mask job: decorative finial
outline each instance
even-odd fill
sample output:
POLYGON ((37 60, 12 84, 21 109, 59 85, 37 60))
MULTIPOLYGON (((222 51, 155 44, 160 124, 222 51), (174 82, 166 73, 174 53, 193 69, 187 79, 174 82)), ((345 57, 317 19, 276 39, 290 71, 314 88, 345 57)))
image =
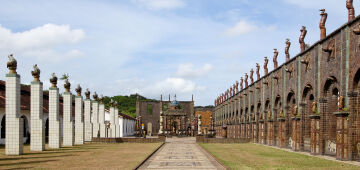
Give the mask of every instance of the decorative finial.
POLYGON ((355 10, 353 6, 353 0, 346 0, 346 7, 348 10, 348 22, 354 20, 355 18, 355 10))
POLYGON ((286 57, 286 61, 287 63, 290 59, 289 49, 291 45, 290 39, 287 38, 285 44, 286 42, 285 53, 286 57))
POLYGON ((101 94, 99 99, 101 104, 103 104, 104 98, 103 94, 102 96, 101 94))
POLYGON ((82 89, 79 83, 77 87, 75 90, 77 92, 77 96, 81 96, 82 89))
POLYGON ((326 26, 325 26, 328 14, 325 12, 325 9, 320 9, 321 13, 320 12, 321 17, 320 24, 319 24, 321 35, 320 34, 320 39, 324 39, 326 36, 326 26))
POLYGON ((65 87, 66 92, 70 92, 71 83, 68 81, 69 75, 67 74, 63 74, 61 78, 61 80, 65 80, 64 89, 65 87))
POLYGON ((33 67, 34 69, 35 70, 31 71, 32 76, 34 77, 34 81, 37 82, 41 81, 39 80, 40 74, 40 70, 37 66, 37 65, 36 63, 33 67))
POLYGON ((85 92, 86 99, 90 99, 90 92, 88 88, 87 88, 85 92))
POLYGON ((50 81, 52 85, 52 87, 57 87, 57 82, 58 78, 56 77, 55 73, 52 73, 52 78, 51 76, 50 81))
POLYGON ((307 32, 305 25, 304 27, 303 25, 301 31, 300 29, 301 34, 299 38, 300 48, 300 52, 303 52, 305 49, 306 45, 304 40, 306 36, 307 32))
POLYGON ((17 61, 16 60, 13 56, 13 54, 9 54, 11 55, 8 55, 9 61, 7 63, 7 68, 9 68, 10 72, 9 70, 9 74, 16 74, 17 65, 17 61))
POLYGON ((267 57, 264 57, 264 67, 263 65, 264 69, 264 75, 267 75, 268 73, 268 67, 267 66, 269 61, 267 57))
POLYGON ((95 91, 93 95, 94 100, 98 100, 98 95, 95 91))

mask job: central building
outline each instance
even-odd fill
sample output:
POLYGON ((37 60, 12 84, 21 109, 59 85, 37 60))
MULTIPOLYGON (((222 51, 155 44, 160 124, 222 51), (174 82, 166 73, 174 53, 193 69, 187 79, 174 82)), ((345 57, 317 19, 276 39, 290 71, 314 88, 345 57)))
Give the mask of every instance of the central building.
POLYGON ((138 100, 136 103, 136 116, 139 117, 141 116, 141 123, 144 124, 144 129, 147 133, 147 135, 158 135, 160 128, 160 117, 162 117, 163 129, 164 134, 177 135, 193 135, 197 128, 197 118, 193 115, 195 115, 194 108, 194 104, 193 97, 191 101, 176 101, 176 94, 172 102, 170 99, 170 94, 168 101, 162 101, 162 96, 160 101, 145 101, 147 100, 142 101, 138 100))

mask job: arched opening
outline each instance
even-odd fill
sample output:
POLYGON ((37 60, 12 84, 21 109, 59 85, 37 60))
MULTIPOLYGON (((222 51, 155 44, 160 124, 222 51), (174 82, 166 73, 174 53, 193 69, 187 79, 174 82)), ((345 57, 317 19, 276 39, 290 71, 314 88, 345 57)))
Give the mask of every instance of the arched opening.
POLYGON ((261 111, 261 102, 259 101, 257 105, 257 117, 258 121, 260 118, 263 119, 263 113, 261 111))
POLYGON ((250 111, 251 109, 251 116, 250 114, 251 120, 252 121, 256 120, 255 119, 254 106, 255 105, 252 105, 250 111))
MULTIPOLYGON (((335 144, 336 144, 336 117, 333 113, 337 111, 338 101, 339 96, 340 98, 340 91, 339 91, 337 79, 334 77, 328 77, 326 81, 324 87, 323 95, 327 102, 327 109, 325 110, 324 111, 323 115, 324 119, 324 123, 325 135, 324 133, 325 141, 325 146, 331 146, 335 144)), ((336 153, 333 148, 329 147, 325 147, 325 154, 331 155, 335 155, 336 153)))
POLYGON ((5 118, 6 120, 5 116, 5 114, 2 118, 1 123, 1 137, 3 140, 6 136, 6 129, 5 131, 6 127, 6 122, 5 118))
POLYGON ((304 88, 302 95, 302 103, 304 104, 303 113, 302 119, 304 120, 304 125, 302 126, 304 134, 303 141, 304 139, 304 150, 309 151, 310 151, 310 146, 311 128, 311 122, 310 115, 315 114, 312 112, 312 108, 315 103, 314 102, 313 88, 312 87, 310 84, 307 84, 304 88))
POLYGON ((360 86, 359 88, 360 80, 360 70, 359 68, 354 77, 353 84, 353 91, 360 91, 360 86))
POLYGON ((276 117, 279 117, 279 113, 278 113, 281 109, 281 104, 282 106, 281 102, 281 98, 279 94, 278 96, 276 96, 274 104, 274 115, 273 113, 274 117, 274 120, 278 118, 276 117))

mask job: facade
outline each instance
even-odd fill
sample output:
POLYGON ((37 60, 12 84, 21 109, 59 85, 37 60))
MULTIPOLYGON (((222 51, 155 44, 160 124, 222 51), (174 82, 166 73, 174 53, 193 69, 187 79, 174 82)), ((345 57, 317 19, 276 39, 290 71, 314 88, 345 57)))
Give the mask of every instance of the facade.
POLYGON ((211 119, 213 116, 214 112, 214 108, 212 107, 195 107, 195 116, 198 117, 200 116, 201 118, 201 126, 200 124, 201 129, 201 133, 206 135, 207 133, 208 135, 211 129, 210 125, 211 123, 211 119))
POLYGON ((170 95, 168 101, 136 101, 136 115, 140 120, 141 124, 144 124, 144 129, 148 135, 157 135, 160 129, 165 134, 179 135, 183 135, 191 133, 190 131, 196 130, 193 124, 194 118, 195 120, 194 113, 194 101, 177 101, 176 98, 172 101, 170 101, 170 95))
MULTIPOLYGON (((325 24, 324 17, 324 9, 321 14, 322 18, 320 23, 321 35, 321 40, 306 49, 300 40, 301 52, 267 74, 267 59, 265 59, 264 76, 260 77, 259 72, 259 64, 257 71, 257 81, 252 78, 253 71, 249 73, 251 81, 248 86, 248 76, 240 80, 240 88, 238 82, 215 100, 215 119, 217 135, 232 138, 249 138, 254 142, 292 149, 296 151, 306 151, 315 154, 331 155, 341 160, 360 160, 360 117, 358 112, 359 108, 360 76, 360 26, 360 17, 351 20, 326 37, 324 33, 325 24), (228 133, 221 133, 223 131, 228 133)), ((287 52, 289 46, 286 42, 285 56, 290 56, 287 52)), ((299 40, 304 38, 304 26, 299 40)), ((274 65, 276 64, 277 50, 274 54, 274 65)))

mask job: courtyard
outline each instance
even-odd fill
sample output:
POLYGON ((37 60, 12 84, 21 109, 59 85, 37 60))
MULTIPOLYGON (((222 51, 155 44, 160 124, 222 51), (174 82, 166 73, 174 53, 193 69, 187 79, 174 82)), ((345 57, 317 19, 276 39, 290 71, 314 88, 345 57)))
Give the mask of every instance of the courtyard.
POLYGON ((34 152, 29 150, 29 145, 24 145, 24 155, 18 156, 5 156, 4 146, 1 146, 0 151, 0 169, 77 169, 97 169, 101 167, 103 169, 133 169, 151 153, 162 144, 160 143, 89 143, 84 145, 79 145, 72 147, 66 147, 59 149, 49 149, 46 145, 46 151, 40 152, 34 152))
POLYGON ((348 164, 344 162, 338 162, 301 154, 293 152, 290 152, 270 147, 257 144, 250 143, 236 144, 223 144, 219 143, 215 144, 203 143, 199 143, 202 147, 213 155, 220 161, 228 168, 233 169, 322 169, 326 170, 331 169, 359 169, 358 166, 348 164))

